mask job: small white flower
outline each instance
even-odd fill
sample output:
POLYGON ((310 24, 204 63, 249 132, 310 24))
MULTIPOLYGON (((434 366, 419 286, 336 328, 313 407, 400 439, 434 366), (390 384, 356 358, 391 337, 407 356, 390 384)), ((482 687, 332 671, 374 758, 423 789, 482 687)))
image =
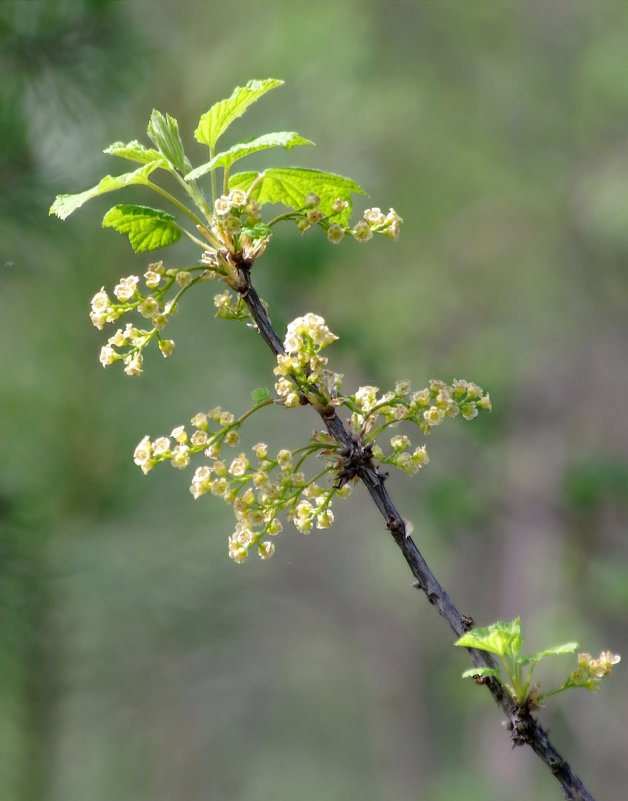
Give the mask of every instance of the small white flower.
POLYGON ((191 438, 191 441, 194 446, 203 446, 207 443, 208 437, 207 433, 202 430, 198 430, 194 432, 191 438))
POLYGON ((144 275, 146 285, 149 289, 153 289, 158 287, 161 280, 160 274, 152 270, 148 270, 144 275))
POLYGON ((252 450, 256 457, 260 460, 266 460, 268 453, 268 447, 266 443, 260 442, 253 446, 252 450))
POLYGON ((427 410, 423 414, 424 419, 431 425, 437 425, 441 423, 444 417, 444 411, 436 406, 432 406, 427 410))
POLYGON ((324 216, 320 209, 312 209, 307 212, 306 218, 309 225, 314 225, 318 223, 322 220, 324 216))
POLYGON ((237 478, 244 476, 249 466, 250 466, 246 455, 243 453, 237 457, 233 460, 229 468, 229 473, 233 476, 237 478))
POLYGON ((94 314, 98 315, 106 312, 111 304, 108 296, 103 287, 99 292, 95 294, 91 301, 91 307, 94 314))
POLYGON ((331 509, 328 508, 318 514, 316 520, 317 520, 316 525, 318 529, 325 529, 330 528, 334 521, 334 515, 331 509))
POLYGON ((166 358, 172 354, 174 350, 175 346, 174 340, 159 339, 159 349, 163 356, 166 358))
POLYGON ((190 459, 188 446, 183 444, 179 444, 172 450, 171 462, 172 466, 178 469, 183 469, 188 466, 190 459))
POLYGON ((192 276, 190 272, 186 270, 181 270, 176 273, 175 280, 180 287, 184 288, 190 285, 192 281, 192 276))
POLYGON ((118 329, 115 334, 108 339, 108 344, 117 347, 123 347, 126 343, 126 339, 122 330, 123 329, 118 329))
POLYGON ((258 546, 258 553, 261 559, 267 559, 271 557, 274 553, 275 547, 274 543, 267 541, 262 541, 258 546))
POLYGON ((104 325, 107 321, 107 313, 96 313, 92 311, 89 316, 92 323, 98 330, 103 330, 104 325))
POLYGON ((363 216, 367 223, 373 226, 377 226, 382 225, 386 222, 386 215, 383 214, 380 209, 375 207, 376 208, 367 209, 364 211, 363 216))
POLYGON ((151 297, 147 297, 138 307, 138 311, 144 318, 149 319, 153 318, 157 313, 160 307, 158 302, 155 298, 151 297))
POLYGON ((170 436, 176 440, 180 444, 185 444, 188 440, 188 436, 183 425, 181 425, 174 428, 171 432, 170 436))
POLYGON ((207 429, 208 419, 206 413, 199 412, 190 421, 193 426, 200 429, 207 429))
POLYGON ((134 354, 128 354, 124 359, 125 366, 124 371, 128 376, 140 375, 142 372, 142 356, 139 352, 134 354))
POLYGON ((121 278, 119 283, 114 288, 113 292, 117 299, 123 302, 131 300, 137 292, 137 285, 139 281, 139 276, 130 276, 121 278))
POLYGON ((152 451, 150 437, 145 435, 135 449, 133 458, 136 465, 141 465, 146 462, 151 458, 152 451))
POLYGON ((107 344, 101 348, 99 359, 103 367, 109 366, 110 365, 119 358, 119 356, 111 345, 107 344))
POLYGON ((214 211, 216 215, 220 216, 224 216, 228 214, 231 209, 231 202, 229 197, 223 195, 216 200, 214 204, 214 211))
POLYGON ((352 235, 356 241, 360 242, 364 242, 368 241, 372 238, 373 234, 370 226, 366 220, 360 220, 355 226, 352 230, 352 235))
POLYGON ((478 415, 478 411, 477 407, 475 403, 467 403, 462 406, 460 410, 462 417, 466 420, 472 420, 478 415))
POLYGON ((333 244, 337 244, 341 242, 345 234, 343 228, 335 223, 330 225, 327 231, 327 237, 329 241, 333 244))
POLYGON ((166 454, 170 448, 170 442, 169 438, 165 437, 159 437, 152 443, 152 450, 154 455, 159 456, 166 454))
POLYGON ((247 193, 240 189, 232 189, 227 198, 233 207, 241 208, 247 204, 247 193))

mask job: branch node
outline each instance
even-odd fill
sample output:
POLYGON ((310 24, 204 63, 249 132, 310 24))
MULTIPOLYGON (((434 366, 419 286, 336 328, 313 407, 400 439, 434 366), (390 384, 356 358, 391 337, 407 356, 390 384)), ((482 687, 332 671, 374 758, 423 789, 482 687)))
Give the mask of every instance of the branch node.
POLYGON ((461 618, 462 625, 465 632, 467 632, 473 628, 475 624, 473 619, 470 615, 463 614, 461 618))
POLYGON ((337 475, 336 489, 340 489, 351 480, 359 477, 366 470, 374 470, 372 446, 371 444, 364 445, 359 441, 352 437, 350 443, 339 451, 340 459, 337 475))

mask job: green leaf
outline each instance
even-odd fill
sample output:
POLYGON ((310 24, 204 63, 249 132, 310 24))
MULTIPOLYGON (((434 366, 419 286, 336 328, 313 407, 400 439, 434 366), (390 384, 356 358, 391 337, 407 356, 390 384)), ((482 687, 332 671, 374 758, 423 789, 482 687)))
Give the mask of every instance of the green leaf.
POLYGON ((498 621, 487 627, 477 627, 468 632, 457 641, 454 645, 480 649, 503 656, 507 655, 518 656, 522 643, 520 628, 520 619, 517 618, 510 622, 498 621))
POLYGON ((104 153, 135 161, 142 163, 150 163, 158 160, 162 160, 163 158, 160 152, 154 149, 146 147, 136 140, 127 143, 115 142, 103 151, 104 153))
POLYGON ((272 235, 272 228, 263 222, 258 222, 251 226, 242 226, 241 233, 246 235, 251 239, 261 239, 266 237, 272 235))
POLYGON ((230 177, 229 189, 239 188, 247 191, 254 181, 258 181, 251 195, 262 204, 269 203, 280 203, 292 209, 300 209, 304 207, 307 193, 314 193, 320 197, 319 209, 326 215, 333 214, 332 205, 337 198, 348 201, 349 206, 339 214, 333 216, 333 220, 343 224, 347 222, 351 213, 351 194, 366 194, 364 190, 353 180, 334 174, 311 169, 286 167, 268 169, 262 173, 250 172, 237 173, 230 177))
POLYGON ((236 161, 256 152, 275 147, 282 147, 289 150, 296 146, 309 145, 314 145, 315 143, 302 137, 295 132, 276 132, 263 135, 253 139, 243 141, 234 145, 226 151, 217 154, 208 162, 194 169, 186 176, 186 180, 196 179, 217 167, 230 168, 236 161))
POLYGON ((160 166, 159 162, 153 161, 138 168, 134 171, 117 176, 106 175, 96 186, 77 194, 57 196, 48 213, 53 214, 64 220, 85 203, 90 200, 103 194, 135 184, 147 184, 150 173, 160 166))
POLYGON ((270 399, 271 395, 269 388, 264 387, 254 389, 251 393, 251 398, 255 403, 259 403, 264 401, 270 399))
POLYGON ((472 678, 476 676, 485 677, 499 677, 499 672, 497 669, 486 667, 478 667, 476 668, 472 668, 464 671, 461 678, 472 678))
POLYGON ((536 663, 545 658, 553 655, 570 654, 576 652, 579 647, 578 642, 570 642, 561 645, 542 650, 532 655, 522 658, 521 664, 529 664, 536 663))
POLYGON ((178 121, 168 114, 164 115, 159 110, 153 109, 147 129, 148 136, 171 166, 183 174, 191 169, 191 164, 185 155, 178 127, 178 121))
POLYGON ((102 227, 107 228, 112 228, 118 232, 128 236, 132 249, 137 253, 142 253, 165 247, 178 241, 181 235, 181 230, 172 215, 163 211, 144 206, 129 204, 120 204, 111 208, 103 218, 102 227))
POLYGON ((236 87, 230 97, 214 104, 200 119, 199 124, 194 134, 197 141, 207 145, 213 150, 217 141, 235 119, 243 115, 247 108, 267 92, 283 84, 283 80, 271 79, 251 80, 243 87, 236 87))

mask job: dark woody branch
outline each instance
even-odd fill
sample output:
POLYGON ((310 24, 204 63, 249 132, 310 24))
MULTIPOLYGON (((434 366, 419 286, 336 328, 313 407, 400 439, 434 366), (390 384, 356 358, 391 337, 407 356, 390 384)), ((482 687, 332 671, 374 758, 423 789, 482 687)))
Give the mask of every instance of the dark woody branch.
MULTIPOLYGON (((412 538, 407 534, 404 521, 389 496, 382 476, 373 464, 367 453, 362 462, 352 467, 353 474, 362 481, 385 521, 388 529, 408 564, 415 579, 414 586, 423 591, 431 604, 437 608, 458 638, 474 626, 472 619, 460 613, 447 593, 434 576, 412 538)), ((563 788, 567 799, 574 801, 595 801, 569 765, 553 747, 545 731, 527 709, 518 706, 499 681, 491 677, 477 680, 486 686, 496 702, 508 719, 508 726, 514 746, 528 744, 550 770, 563 788)), ((239 271, 241 280, 237 290, 248 308, 261 336, 275 355, 283 353, 284 349, 281 340, 273 328, 265 307, 251 282, 249 265, 242 265, 239 271)), ((357 445, 333 408, 317 409, 329 434, 351 454, 357 445)), ((495 663, 487 652, 467 648, 474 666, 495 668, 495 663)))

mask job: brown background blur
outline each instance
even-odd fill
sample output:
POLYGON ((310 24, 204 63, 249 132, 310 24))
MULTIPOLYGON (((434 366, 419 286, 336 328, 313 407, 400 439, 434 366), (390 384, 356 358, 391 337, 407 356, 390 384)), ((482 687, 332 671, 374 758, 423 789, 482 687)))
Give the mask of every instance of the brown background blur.
MULTIPOLYGON (((279 236, 259 265, 258 286, 278 327, 307 310, 321 314, 341 338, 329 354, 350 383, 389 387, 396 379, 469 378, 490 391, 495 411, 468 425, 456 420, 430 437, 431 464, 416 479, 392 475, 388 485, 427 559, 460 608, 480 624, 521 615, 529 651, 576 638, 594 654, 607 647, 628 659, 628 427, 625 416, 628 393, 628 4, 603 0, 388 2, 5 1, 0 7, 0 527, 0 798, 9 801, 398 801, 554 801, 561 789, 528 748, 513 751, 490 695, 458 677, 468 665, 446 625, 411 585, 411 575, 362 489, 336 508, 336 526, 306 538, 286 529, 273 560, 237 567, 226 559, 230 509, 212 496, 193 501, 187 489, 190 475, 164 467, 144 479, 130 454, 143 434, 159 435, 216 403, 241 412, 252 388, 271 384, 272 357, 249 329, 213 319, 212 291, 194 293, 172 328, 178 351, 166 363, 156 355, 138 380, 97 363, 103 337, 88 322, 89 300, 100 287, 144 270, 150 257, 133 255, 124 239, 99 227, 102 213, 122 195, 93 202, 64 224, 46 215, 56 193, 78 191, 129 166, 101 153, 113 141, 141 138, 152 107, 177 116, 192 161, 207 158, 191 136, 201 112, 250 78, 279 77, 287 84, 253 107, 224 140, 292 129, 317 142, 316 150, 275 154, 283 162, 351 175, 371 193, 367 205, 394 206, 405 220, 401 240, 330 246, 317 231, 279 236)), ((626 798, 628 745, 628 673, 623 662, 596 697, 579 690, 558 698, 540 715, 557 745, 599 800, 626 798)), ((312 412, 273 410, 249 438, 293 446, 317 424, 312 412)), ((538 670, 548 686, 568 669, 568 656, 538 670)), ((185 245, 162 254, 169 265, 184 264, 195 252, 185 245)))

